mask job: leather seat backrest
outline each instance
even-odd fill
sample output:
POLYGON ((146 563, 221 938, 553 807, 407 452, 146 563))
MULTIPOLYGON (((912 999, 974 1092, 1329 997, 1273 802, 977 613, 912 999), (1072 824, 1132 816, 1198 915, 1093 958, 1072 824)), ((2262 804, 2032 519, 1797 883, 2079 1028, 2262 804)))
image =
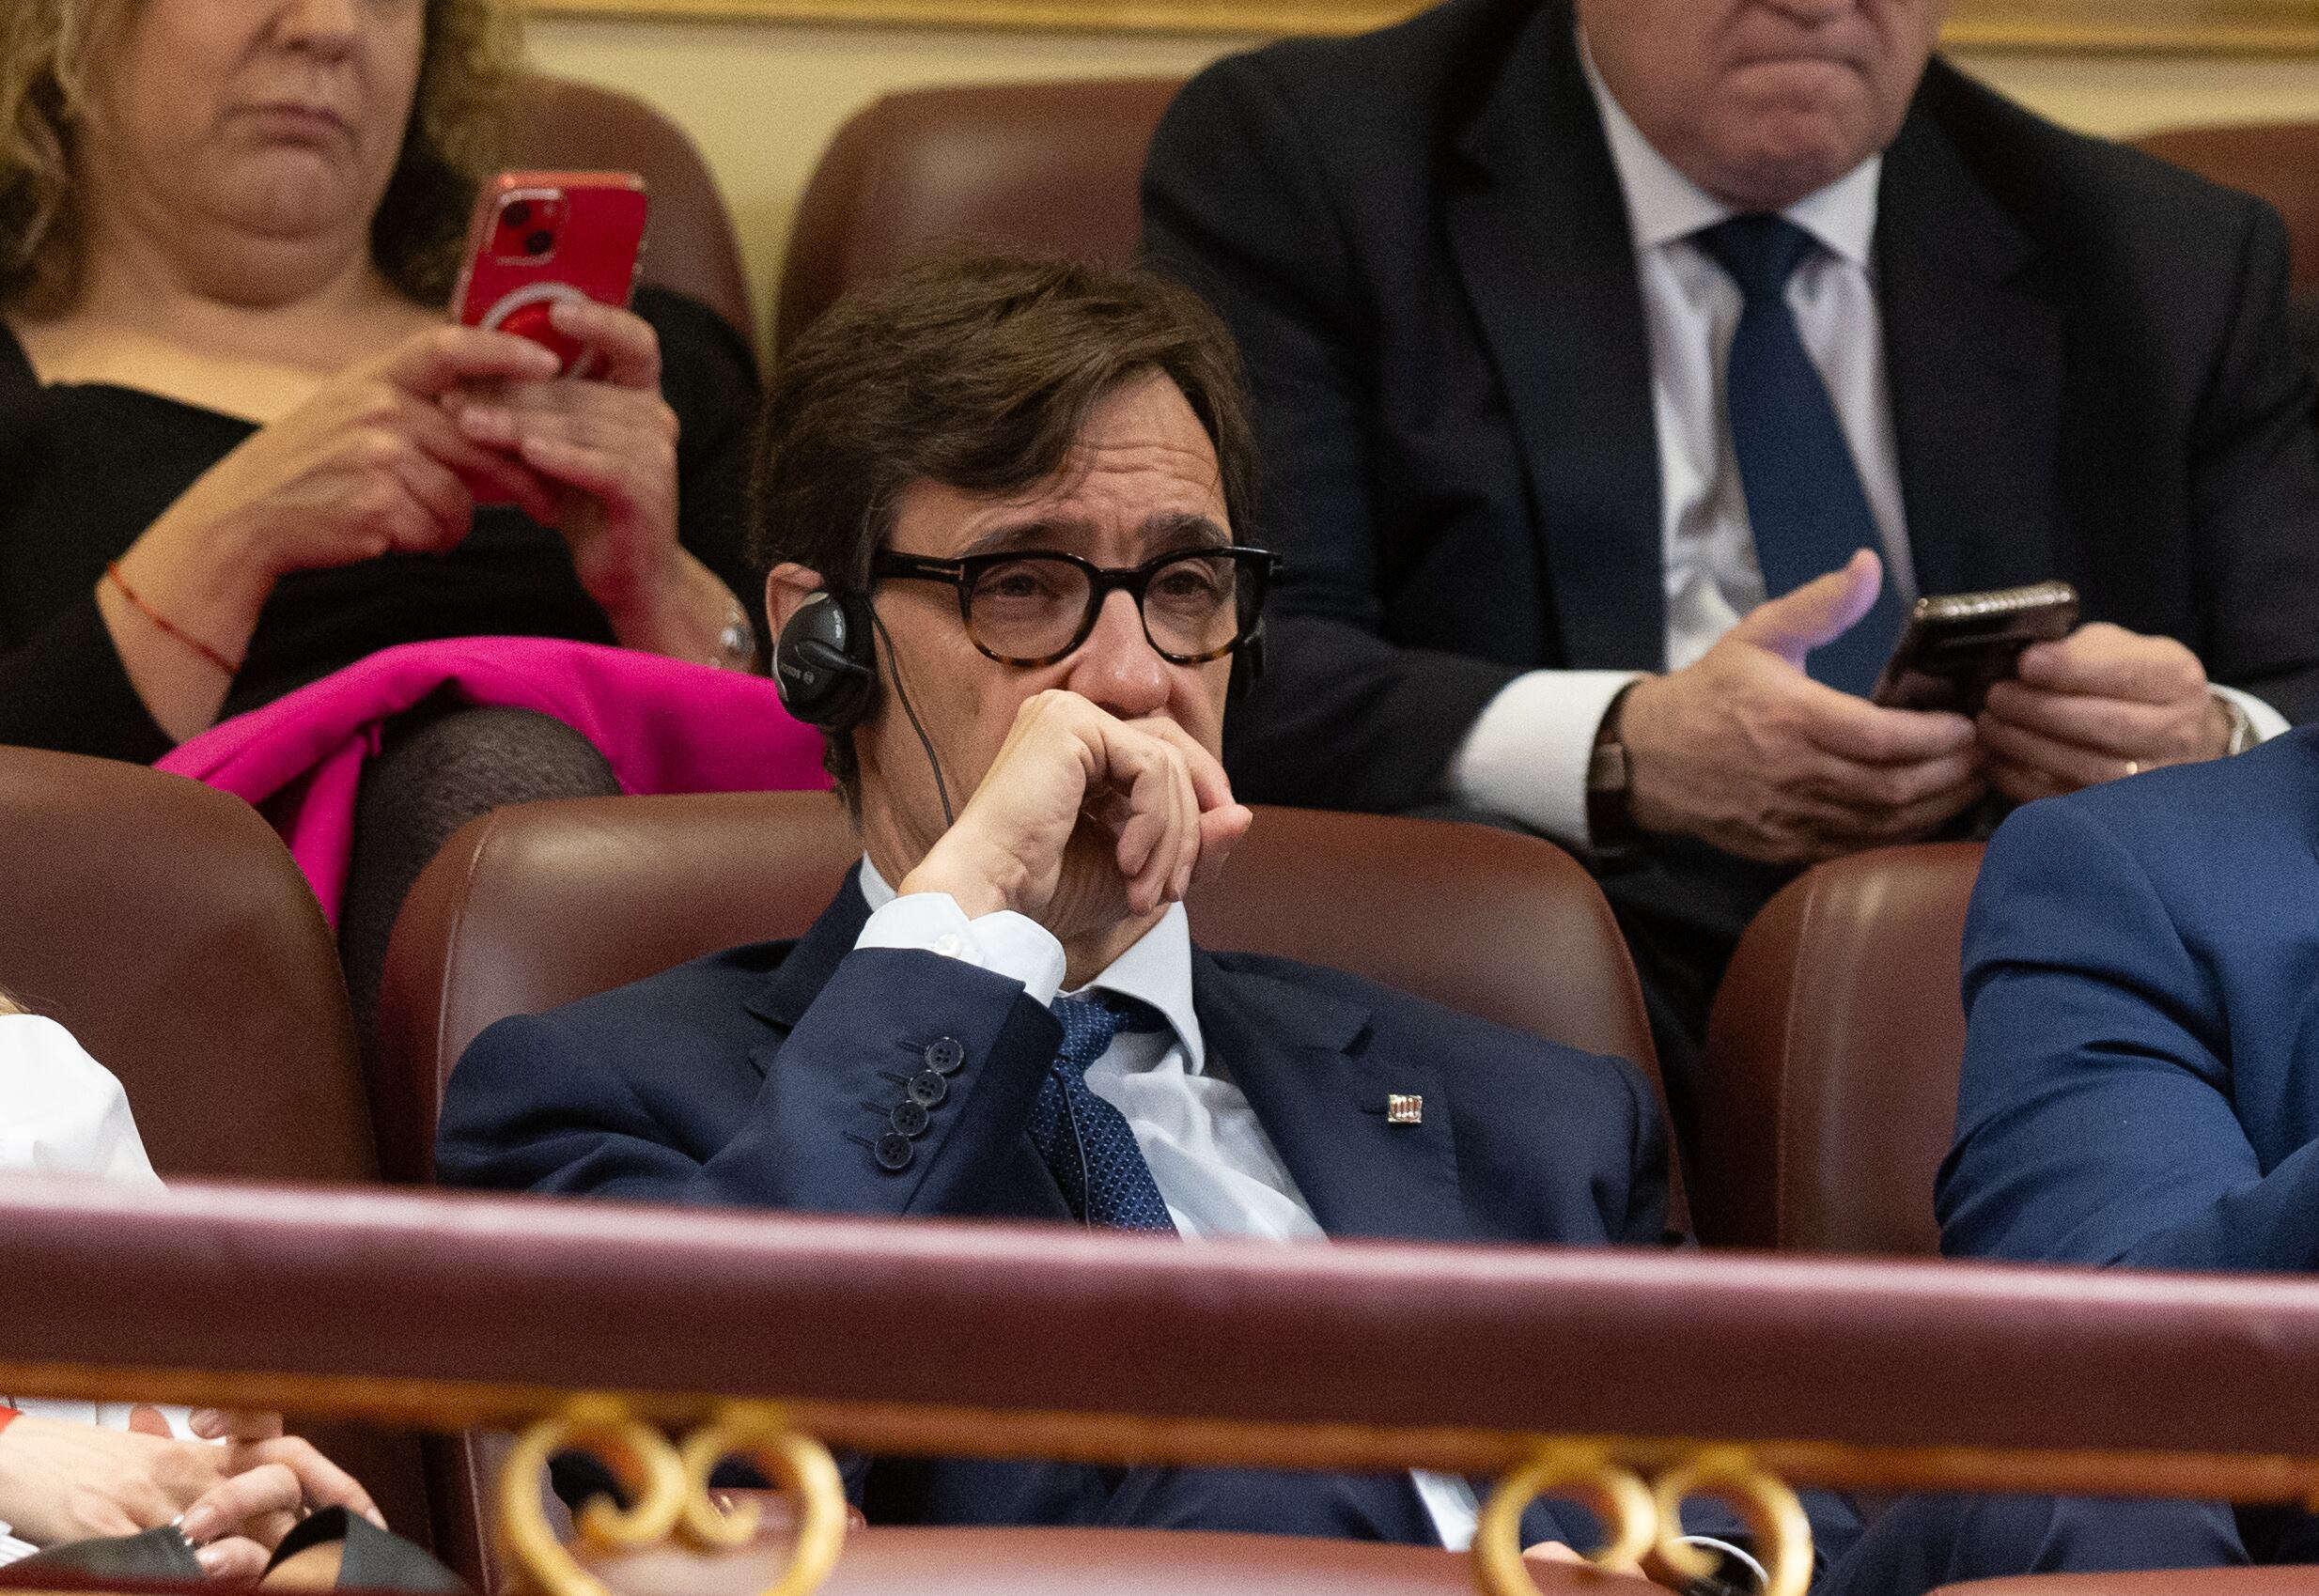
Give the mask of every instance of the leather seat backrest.
MULTIPOLYGON (((472 823, 451 841, 416 883, 395 929, 381 999, 382 1134, 390 1177, 420 1180, 430 1168, 434 1115, 442 1083, 474 1035, 503 1015, 541 1011, 733 944, 801 935, 834 893, 861 849, 835 799, 826 794, 780 793, 571 800, 513 807, 472 823)), ((1553 845, 1490 828, 1268 808, 1222 876, 1191 903, 1194 935, 1209 949, 1264 952, 1333 966, 1534 1033, 1656 1066, 1638 984, 1608 908, 1582 868, 1553 845)))
POLYGON ((268 825, 242 801, 184 779, 117 762, 8 747, 0 750, 0 983, 30 1009, 59 1020, 122 1081, 154 1167, 163 1176, 352 1182, 375 1177, 376 1162, 352 1028, 334 941, 303 875, 268 825))
POLYGON ((782 349, 845 291, 941 242, 968 240, 1117 266, 1133 258, 1140 241, 1140 175, 1152 132, 1182 83, 1177 79, 1121 79, 946 86, 888 94, 849 118, 824 151, 801 202, 784 269, 776 321, 775 349, 782 349))
POLYGON ((2216 182, 2252 194, 2269 203, 2285 219, 2292 245, 2291 287, 2299 295, 2319 291, 2319 121, 2296 121, 2175 129, 2148 134, 2134 141, 2138 147, 2216 182))
POLYGON ((1963 925, 1983 849, 1957 843, 1871 851, 1813 868, 1784 888, 1747 929, 1714 1004, 1703 1066, 1696 1218, 1704 1242, 1810 1252, 1934 1255, 1938 1247, 1932 1184, 1951 1142, 1966 1025, 1958 985, 1963 925))
POLYGON ((687 295, 709 307, 734 328, 754 355, 761 355, 737 234, 724 197, 696 147, 670 118, 636 96, 599 85, 538 75, 525 75, 519 87, 508 132, 507 161, 515 168, 634 171, 644 177, 651 203, 639 275, 643 283, 687 295))
MULTIPOLYGON (((375 1181, 378 1164, 352 1023, 334 938, 301 872, 267 822, 241 800, 183 778, 124 763, 6 746, 0 749, 0 983, 28 1009, 59 1021, 121 1081, 152 1165, 163 1177, 342 1183, 375 1181)), ((362 1481, 400 1531, 428 1543, 431 1512, 413 1438, 381 1430, 293 1420, 293 1427, 362 1481)))

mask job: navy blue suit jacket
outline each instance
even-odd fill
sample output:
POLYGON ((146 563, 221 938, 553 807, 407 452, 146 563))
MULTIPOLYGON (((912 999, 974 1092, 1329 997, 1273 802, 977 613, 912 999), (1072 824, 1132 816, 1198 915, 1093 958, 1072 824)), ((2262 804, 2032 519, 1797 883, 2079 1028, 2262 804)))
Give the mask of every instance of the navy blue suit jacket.
MULTIPOLYGON (((933 953, 853 949, 868 909, 850 884, 801 941, 739 947, 546 1015, 505 1019, 478 1037, 450 1079, 439 1129, 438 1173, 449 1185, 854 1214, 1071 1219, 1059 1188, 1027 1137, 1029 1110, 1060 1042, 1060 1023, 1016 982, 933 953), (884 1169, 870 1150, 899 1091, 893 1080, 947 1038, 965 1058, 905 1169, 884 1169)), ((1648 1085, 1631 1065, 1574 1051, 1337 973, 1282 960, 1194 952, 1194 1004, 1211 1055, 1244 1092, 1316 1217, 1331 1236, 1658 1245, 1666 1227, 1665 1140, 1648 1085), (1389 1125, 1387 1093, 1422 1094, 1423 1123, 1389 1125)), ((1406 1476, 1344 1477, 857 1459, 848 1482, 874 1523, 1132 1524, 1432 1542, 1434 1533, 1406 1476)), ((1588 1528, 1533 1510, 1527 1535, 1587 1542, 1588 1528)))
POLYGON ((1964 948, 1969 1029, 1954 1146, 1940 1172, 1938 1195, 1945 1251, 1962 1255, 2170 1268, 2302 1271, 2319 1265, 2319 730, 2300 729, 2236 759, 2168 769, 2021 809, 1996 834, 1978 881, 1964 948))

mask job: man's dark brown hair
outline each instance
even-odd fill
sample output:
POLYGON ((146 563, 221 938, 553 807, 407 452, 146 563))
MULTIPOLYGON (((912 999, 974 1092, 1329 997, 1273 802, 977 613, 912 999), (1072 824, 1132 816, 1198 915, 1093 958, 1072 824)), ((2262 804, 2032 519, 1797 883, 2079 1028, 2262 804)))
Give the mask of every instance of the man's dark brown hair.
MULTIPOLYGON (((782 356, 762 413, 752 490, 751 550, 763 569, 792 561, 818 573, 830 587, 864 591, 873 554, 885 543, 901 491, 921 479, 972 493, 1024 490, 1061 473, 1095 406, 1125 383, 1152 371, 1168 376, 1184 395, 1217 452, 1224 504, 1236 536, 1248 542, 1256 467, 1237 349, 1225 326, 1191 290, 1143 270, 1109 270, 1018 256, 949 254, 856 287, 811 325, 782 356)), ((827 751, 830 770, 850 800, 856 769, 849 737, 835 737, 827 751)))

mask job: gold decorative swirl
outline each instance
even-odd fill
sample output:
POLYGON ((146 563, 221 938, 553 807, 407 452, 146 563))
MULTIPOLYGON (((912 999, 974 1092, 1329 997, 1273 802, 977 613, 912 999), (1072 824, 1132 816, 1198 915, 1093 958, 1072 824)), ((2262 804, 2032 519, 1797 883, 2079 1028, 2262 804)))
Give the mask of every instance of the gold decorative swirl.
POLYGON ((1743 1449, 1720 1447, 1704 1449, 1661 1477, 1656 1484, 1657 1563, 1685 1578, 1703 1577, 1714 1571, 1714 1559, 1700 1549, 1682 1543, 1681 1502, 1688 1496, 1709 1495, 1733 1505, 1751 1526, 1769 1576, 1765 1596, 1804 1596, 1811 1579, 1813 1562, 1812 1529, 1796 1495, 1784 1483, 1759 1468, 1743 1449))
POLYGON ((1521 1556, 1520 1519, 1531 1501, 1550 1491, 1580 1499, 1600 1516, 1610 1530, 1610 1542, 1588 1556, 1588 1561, 1607 1570, 1632 1572, 1658 1539, 1658 1516, 1652 1493, 1635 1474, 1612 1463, 1600 1447, 1548 1443, 1533 1455, 1532 1461, 1502 1481, 1480 1514, 1472 1547, 1477 1580, 1486 1596, 1538 1596, 1538 1588, 1521 1556))
POLYGON ((709 1496, 709 1480, 717 1464, 728 1456, 753 1462, 799 1502, 799 1523, 793 1555, 780 1581, 767 1589, 763 1596, 808 1596, 828 1578, 842 1550, 848 1521, 843 1483, 834 1461, 822 1443, 791 1428, 785 1409, 769 1402, 734 1402, 721 1409, 712 1420, 688 1436, 680 1451, 684 1486, 682 1529, 687 1538, 707 1548, 746 1545, 755 1535, 760 1513, 753 1502, 727 1513, 718 1509, 709 1496))
POLYGON ((638 1421, 627 1403, 610 1396, 584 1395, 572 1399, 559 1413, 524 1430, 505 1462, 497 1480, 497 1533, 502 1549, 527 1588, 549 1596, 611 1596, 606 1586, 580 1567, 549 1526, 540 1497, 540 1480, 549 1461, 557 1451, 576 1447, 590 1451, 609 1466, 632 1505, 624 1511, 601 1496, 592 1499, 574 1519, 582 1542, 595 1549, 638 1549, 665 1542, 676 1528, 686 1508, 684 1467, 675 1448, 657 1428, 638 1421))

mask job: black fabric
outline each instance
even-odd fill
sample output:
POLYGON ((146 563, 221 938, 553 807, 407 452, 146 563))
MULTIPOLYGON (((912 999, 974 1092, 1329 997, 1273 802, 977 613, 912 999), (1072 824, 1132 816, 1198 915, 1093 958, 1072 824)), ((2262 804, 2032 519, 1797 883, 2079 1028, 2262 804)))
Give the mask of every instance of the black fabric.
MULTIPOLYGON (((1271 671, 1227 728, 1236 789, 1252 799, 1396 812, 1431 798, 1480 706, 1529 667, 1658 668, 1664 645, 1658 485, 1647 345, 1623 198, 1578 57, 1568 0, 1460 0, 1364 39, 1291 41, 1217 64, 1190 84, 1159 130, 1144 181, 1147 245, 1210 298, 1237 333, 1250 370, 1267 482, 1256 535, 1287 556, 1270 620, 1271 671)), ((2298 722, 2319 713, 2319 445, 2308 422, 2313 386, 2286 330, 2284 228, 2260 202, 2030 116, 1936 60, 1885 163, 1875 249, 1906 506, 1920 590, 1932 594, 2060 576, 2079 586, 2087 617, 2182 638, 2222 681, 2255 690, 2298 722)))
POLYGON ((506 804, 561 798, 617 796, 623 790, 606 760, 583 735, 550 716, 519 708, 465 706, 439 693, 389 724, 378 755, 366 762, 356 798, 352 848, 340 924, 340 948, 360 1038, 370 1046, 388 939, 401 905, 421 871, 451 836, 469 821, 506 804))
POLYGON ((270 1573, 290 1558, 315 1546, 343 1542, 344 1547, 335 1588, 350 1590, 384 1590, 424 1593, 428 1596, 463 1596, 469 1588, 452 1572, 417 1545, 378 1526, 340 1506, 315 1511, 291 1529, 277 1545, 265 1571, 270 1573))
MULTIPOLYGON (((171 745, 137 699, 99 617, 92 592, 105 566, 202 473, 256 430, 245 421, 143 392, 103 384, 39 386, 12 333, 0 327, 0 741, 150 762, 171 745)), ((247 711, 388 645, 445 637, 509 633, 613 642, 607 619, 580 586, 560 535, 508 508, 481 509, 466 540, 448 555, 401 555, 284 577, 263 611, 222 713, 247 711)), ((756 584, 742 550, 746 445, 756 401, 753 362, 732 329, 704 306, 661 290, 640 289, 635 307, 661 337, 663 395, 679 419, 680 540, 756 612, 756 584)))
POLYGON ((132 1536, 94 1538, 55 1545, 8 1565, 10 1574, 18 1583, 28 1583, 46 1573, 58 1572, 99 1579, 122 1579, 143 1581, 202 1581, 207 1577, 180 1529, 173 1522, 132 1536))

